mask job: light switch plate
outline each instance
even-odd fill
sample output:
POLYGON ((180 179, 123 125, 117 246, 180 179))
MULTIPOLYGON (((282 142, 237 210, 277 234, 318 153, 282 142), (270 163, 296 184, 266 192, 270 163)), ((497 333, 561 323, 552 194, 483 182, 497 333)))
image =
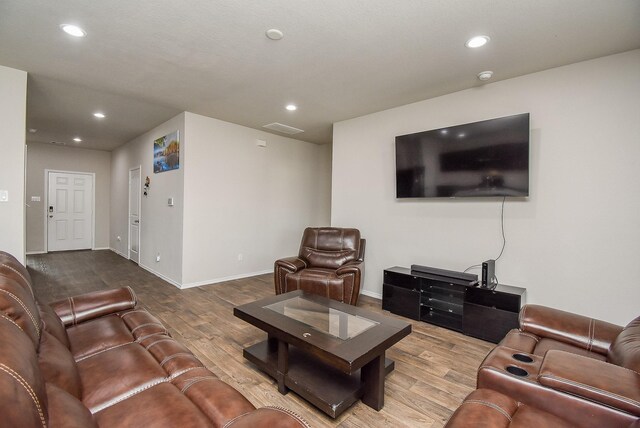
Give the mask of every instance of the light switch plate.
POLYGON ((32 202, 39 202, 41 201, 41 197, 39 196, 32 196, 31 199, 32 202))
POLYGON ((0 202, 8 202, 9 199, 9 195, 8 190, 0 190, 0 202))

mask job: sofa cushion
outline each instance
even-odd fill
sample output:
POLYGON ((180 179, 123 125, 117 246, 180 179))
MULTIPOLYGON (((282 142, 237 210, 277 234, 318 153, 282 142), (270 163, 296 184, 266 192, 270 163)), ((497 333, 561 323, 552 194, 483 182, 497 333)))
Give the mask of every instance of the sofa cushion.
POLYGON ((0 275, 17 281, 21 286, 28 290, 32 297, 35 297, 32 287, 32 280, 30 275, 25 267, 12 256, 4 252, 0 252, 0 275))
POLYGON ((40 339, 41 329, 41 320, 37 306, 29 288, 25 288, 16 281, 8 277, 4 277, 0 276, 0 314, 9 318, 15 322, 23 332, 27 334, 32 341, 34 347, 36 347, 40 339))
POLYGON ((337 228, 306 228, 303 234, 302 241, 300 246, 299 257, 307 262, 309 266, 331 269, 336 269, 350 261, 355 261, 358 257, 360 242, 360 233, 357 229, 337 228))
POLYGON ((628 324, 618 336, 612 344, 609 351, 608 360, 612 363, 640 373, 640 317, 637 317, 628 324))
POLYGON ((43 378, 47 382, 55 385, 78 399, 81 398, 81 383, 80 378, 76 364, 70 351, 59 341, 52 335, 46 331, 44 331, 41 338, 40 346, 38 352, 38 361, 43 378))
POLYGON ((481 428, 539 428, 543 427, 564 428, 574 427, 575 426, 551 414, 520 403, 505 395, 489 389, 479 389, 472 392, 455 412, 446 425, 447 428, 464 428, 468 427, 481 428))
POLYGON ((54 336, 66 347, 70 349, 70 345, 66 329, 61 320, 49 305, 43 304, 38 304, 43 330, 48 332, 54 336))
POLYGON ((286 279, 287 292, 297 290, 303 290, 314 294, 323 296, 332 299, 340 301, 344 301, 344 283, 343 279, 337 276, 335 270, 314 267, 287 274, 286 279))
POLYGON ((191 401, 182 394, 179 389, 170 383, 164 382, 150 387, 117 402, 98 410, 93 416, 101 427, 114 427, 118 426, 129 427, 144 426, 144 428, 186 427, 198 427, 221 426, 225 424, 213 424, 209 418, 191 401))
POLYGON ((518 330, 511 330, 501 341, 498 345, 519 351, 522 353, 543 356, 550 350, 559 350, 584 356, 603 361, 607 359, 604 355, 594 352, 589 351, 582 347, 575 346, 571 344, 553 339, 539 337, 531 333, 525 332, 518 330))
POLYGON ((46 426, 47 415, 45 386, 38 366, 36 352, 31 338, 26 335, 18 324, 9 317, 0 316, 0 402, 2 409, 0 416, 0 425, 10 427, 41 427, 46 426))
POLYGON ((93 428, 97 426, 89 410, 75 397, 63 390, 50 383, 46 383, 46 389, 48 404, 48 412, 49 416, 48 425, 49 428, 93 428))
POLYGON ((112 348, 133 342, 134 338, 128 327, 124 324, 119 316, 115 315, 110 315, 67 328, 71 351, 77 362, 92 355, 112 348))
POLYGON ((119 347, 107 350, 90 356, 77 363, 83 390, 83 404, 89 408, 92 413, 112 402, 120 400, 127 396, 135 393, 165 379, 166 373, 152 356, 141 346, 137 343, 131 343, 119 347))

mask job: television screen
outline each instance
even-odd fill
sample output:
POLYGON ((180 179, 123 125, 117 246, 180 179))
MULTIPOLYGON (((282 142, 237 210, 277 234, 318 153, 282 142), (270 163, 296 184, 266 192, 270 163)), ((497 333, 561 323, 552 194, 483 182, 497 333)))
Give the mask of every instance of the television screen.
POLYGON ((396 198, 469 197, 492 196, 507 196, 526 197, 529 193, 529 113, 516 115, 405 135, 396 137, 396 198))

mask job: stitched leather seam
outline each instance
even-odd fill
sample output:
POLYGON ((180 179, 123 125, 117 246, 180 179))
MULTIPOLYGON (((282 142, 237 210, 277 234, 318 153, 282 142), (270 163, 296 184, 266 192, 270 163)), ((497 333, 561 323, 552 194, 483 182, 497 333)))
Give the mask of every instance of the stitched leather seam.
POLYGON ((73 325, 77 325, 77 322, 75 308, 74 302, 72 297, 69 297, 70 306, 72 314, 73 324, 73 325))
POLYGON ((183 353, 177 353, 170 356, 164 358, 160 364, 160 366, 164 366, 164 364, 175 358, 182 356, 189 356, 195 358, 195 357, 193 354, 185 352, 181 352, 183 353))
POLYGON ((131 296, 132 300, 132 305, 135 307, 137 303, 137 298, 135 293, 131 287, 129 286, 125 287, 127 288, 131 296))
POLYGON ((154 323, 145 323, 138 326, 131 330, 132 335, 136 330, 137 330, 143 327, 152 326, 150 325, 158 326, 162 327, 164 331, 165 330, 167 329, 161 324, 153 322, 154 323))
POLYGON ((132 344, 135 342, 128 342, 122 344, 116 345, 96 352, 88 355, 86 355, 75 360, 76 362, 80 362, 89 358, 100 354, 113 349, 132 344))
POLYGON ((521 331, 519 331, 518 334, 521 335, 528 337, 532 339, 537 343, 539 342, 539 338, 531 334, 521 331))
POLYGON ((462 403, 463 404, 478 404, 486 406, 498 411, 500 413, 504 416, 505 416, 511 423, 512 419, 508 412, 497 405, 493 403, 481 400, 467 400, 462 403))
POLYGON ((181 390, 182 393, 186 393, 186 392, 189 388, 195 384, 205 380, 217 380, 217 378, 213 376, 207 376, 205 377, 198 377, 194 378, 188 382, 187 383, 181 390))
POLYGON ((40 338, 40 329, 38 324, 37 324, 34 316, 24 303, 22 300, 12 293, 6 290, 0 288, 0 292, 1 291, 7 294, 17 302, 24 310, 25 311, 35 327, 38 338, 40 338))
POLYGON ((139 337, 140 338, 135 339, 135 343, 139 343, 145 340, 150 337, 158 335, 167 335, 170 337, 171 337, 169 333, 168 333, 165 328, 165 331, 152 333, 148 335, 139 337))
POLYGON ((620 400, 627 403, 635 406, 640 407, 640 402, 614 393, 597 388, 591 386, 583 383, 574 381, 567 379, 558 377, 554 375, 544 374, 546 375, 541 375, 537 378, 545 378, 570 385, 586 389, 599 394, 620 400))
POLYGON ((288 409, 278 406, 267 406, 263 408, 265 408, 285 413, 295 418, 300 422, 304 424, 307 428, 311 428, 311 427, 303 417, 297 413, 288 409))
POLYGON ((3 314, 0 314, 0 318, 1 317, 5 319, 10 322, 22 331, 24 332, 24 331, 20 325, 19 325, 12 319, 8 317, 3 314))
POLYGON ((135 313, 143 313, 148 314, 150 313, 142 309, 138 309, 136 310, 129 311, 121 315, 121 318, 123 318, 128 315, 135 313))
POLYGON ((105 403, 101 406, 97 407, 92 413, 95 414, 107 408, 117 404, 127 399, 144 391, 162 383, 166 383, 170 380, 167 378, 163 378, 158 380, 139 388, 132 391, 111 402, 105 403))
POLYGON ((175 340, 168 338, 162 338, 164 339, 160 339, 146 346, 145 347, 146 350, 148 350, 153 346, 159 343, 167 341, 174 342, 175 342, 175 340))
POLYGON ((15 273, 23 279, 27 285, 33 297, 35 298, 35 296, 31 285, 29 280, 21 273, 16 269, 6 264, 2 264, 0 267, 5 267, 15 273))
POLYGON ((27 392, 29 394, 35 405, 39 414, 41 422, 43 427, 46 427, 46 423, 42 409, 36 394, 32 388, 21 375, 9 367, 2 363, 0 363, 0 369, 8 374, 16 380, 27 392))

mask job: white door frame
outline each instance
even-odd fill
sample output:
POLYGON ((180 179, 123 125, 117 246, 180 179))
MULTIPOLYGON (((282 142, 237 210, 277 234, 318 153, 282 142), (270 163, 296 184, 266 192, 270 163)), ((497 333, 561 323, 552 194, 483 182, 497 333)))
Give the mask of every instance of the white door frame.
POLYGON ((131 227, 130 223, 131 221, 130 217, 131 209, 131 197, 130 193, 131 185, 131 172, 137 169, 140 171, 140 188, 138 194, 138 218, 140 222, 138 228, 138 266, 141 262, 141 227, 142 215, 141 211, 142 189, 142 174, 141 165, 137 166, 129 169, 128 176, 128 191, 127 195, 128 199, 127 224, 127 234, 128 238, 127 247, 127 259, 131 260, 130 254, 131 250, 131 227))
POLYGON ((48 199, 49 193, 49 174, 52 173, 81 174, 86 175, 90 175, 92 180, 92 217, 91 240, 91 249, 95 251, 95 230, 96 226, 95 221, 95 196, 96 192, 95 181, 95 173, 93 172, 70 171, 49 169, 45 169, 44 180, 45 180, 44 205, 43 209, 44 211, 44 252, 48 253, 48 211, 49 203, 48 199))

